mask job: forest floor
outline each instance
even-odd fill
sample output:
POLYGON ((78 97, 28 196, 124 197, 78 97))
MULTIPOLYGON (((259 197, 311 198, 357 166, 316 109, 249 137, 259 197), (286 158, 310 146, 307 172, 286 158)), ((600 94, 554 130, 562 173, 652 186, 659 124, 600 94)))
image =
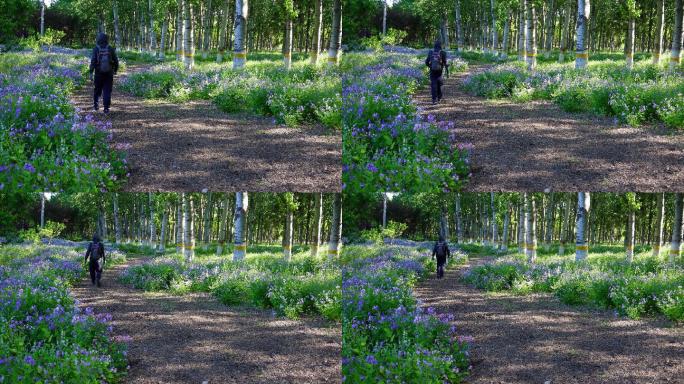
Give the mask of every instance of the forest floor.
POLYGON ((127 266, 140 264, 149 260, 144 257, 130 257, 126 263, 104 270, 101 288, 92 287, 88 278, 71 290, 83 307, 92 307, 96 313, 112 313, 113 334, 132 336, 128 351, 130 368, 127 383, 157 383, 337 383, 341 381, 340 365, 341 333, 339 326, 325 324, 323 320, 310 319, 298 321, 275 317, 268 311, 249 308, 226 307, 209 294, 200 293, 186 294, 178 296, 166 293, 147 293, 120 284, 118 277, 127 266))
MULTIPOLYGON (((117 144, 131 145, 126 151, 131 175, 122 190, 136 192, 173 191, 199 191, 203 189, 226 191, 250 190, 255 191, 339 192, 341 188, 341 135, 318 126, 290 127, 275 124, 268 118, 243 114, 228 114, 221 111, 209 100, 199 100, 178 104, 161 100, 147 100, 124 93, 117 86, 128 73, 144 70, 149 64, 128 66, 126 73, 116 76, 113 89, 111 112, 106 116, 100 112, 95 116, 111 121, 114 140, 117 144)), ((75 92, 74 103, 84 112, 92 111, 92 83, 88 82, 85 86, 75 92)))
POLYGON ((473 175, 465 190, 478 191, 536 191, 549 190, 576 191, 581 190, 623 192, 631 191, 654 192, 672 191, 684 185, 684 135, 654 126, 636 128, 617 124, 610 117, 565 112, 549 101, 536 101, 521 103, 505 100, 489 100, 467 94, 460 86, 469 74, 486 70, 492 65, 471 65, 468 72, 454 75, 445 81, 443 89, 444 100, 432 106, 429 86, 414 97, 423 114, 433 114, 440 120, 454 121, 458 141, 474 143, 473 158, 473 175))
POLYGON ((582 307, 569 307, 550 294, 537 294, 518 296, 512 294, 490 293, 469 286, 461 281, 461 276, 469 268, 492 260, 488 258, 472 257, 467 265, 446 271, 443 280, 432 277, 418 286, 414 293, 426 306, 430 306, 442 313, 454 313, 458 334, 474 336, 471 351, 472 372, 466 383, 537 383, 541 384, 570 383, 594 384, 603 383, 627 384, 634 383, 681 383, 684 376, 684 330, 659 320, 637 321, 615 316, 612 312, 582 307))

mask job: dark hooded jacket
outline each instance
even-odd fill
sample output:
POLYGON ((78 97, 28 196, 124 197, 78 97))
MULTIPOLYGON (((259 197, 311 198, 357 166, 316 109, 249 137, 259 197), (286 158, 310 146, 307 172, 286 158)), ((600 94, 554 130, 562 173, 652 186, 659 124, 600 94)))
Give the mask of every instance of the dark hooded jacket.
POLYGON ((90 260, 97 260, 101 257, 105 262, 105 252, 104 245, 97 234, 93 236, 92 242, 88 246, 85 256, 85 260, 88 261, 90 256, 94 257, 90 260))
POLYGON ((441 43, 440 41, 436 41, 433 49, 429 52, 427 57, 425 61, 425 65, 429 67, 431 67, 431 63, 432 53, 435 52, 439 52, 442 63, 442 68, 446 68, 448 65, 446 51, 442 50, 441 43))
POLYGON ((94 47, 91 55, 90 70, 91 74, 94 71, 99 74, 98 65, 98 54, 101 49, 108 49, 110 53, 113 74, 117 72, 119 67, 119 62, 114 48, 109 45, 108 36, 103 33, 99 33, 96 40, 96 46, 94 47))

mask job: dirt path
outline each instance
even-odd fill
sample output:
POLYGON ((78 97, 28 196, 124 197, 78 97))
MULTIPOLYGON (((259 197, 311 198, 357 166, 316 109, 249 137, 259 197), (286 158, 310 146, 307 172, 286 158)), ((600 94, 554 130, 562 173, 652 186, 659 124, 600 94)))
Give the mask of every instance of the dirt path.
POLYGON ((473 371, 467 383, 546 383, 555 384, 580 383, 585 384, 684 383, 684 330, 680 328, 668 328, 663 324, 617 318, 609 313, 564 305, 551 295, 540 294, 521 296, 506 294, 490 294, 465 285, 459 280, 462 273, 468 266, 484 263, 485 259, 471 259, 470 265, 446 272, 444 279, 431 278, 419 286, 415 292, 425 305, 434 307, 440 312, 449 312, 455 315, 454 323, 463 335, 471 335, 475 338, 471 352, 473 371))
MULTIPOLYGON (((622 192, 630 191, 657 192, 681 190, 684 186, 684 135, 661 132, 656 127, 634 128, 627 126, 616 126, 611 118, 565 112, 551 102, 537 101, 523 104, 506 101, 492 101, 466 94, 459 86, 468 74, 458 74, 445 81, 443 101, 435 106, 431 104, 429 88, 424 89, 416 96, 416 101, 426 114, 435 114, 439 119, 455 121, 458 140, 473 143, 475 147, 473 155, 474 166, 472 179, 466 189, 474 191, 541 191, 545 189, 568 191, 584 190, 622 192)), ((470 68, 470 73, 484 70, 488 66, 476 65, 470 68)))
POLYGON ((87 280, 72 290, 75 297, 85 306, 90 306, 97 312, 112 313, 114 334, 132 336, 128 354, 130 366, 128 382, 133 383, 282 383, 337 383, 341 381, 340 370, 341 336, 339 326, 328 326, 315 320, 295 321, 274 317, 264 310, 227 308, 208 294, 192 294, 177 296, 164 293, 150 294, 121 285, 117 278, 126 266, 144 263, 144 258, 129 258, 128 263, 105 270, 102 288, 93 288, 87 280))
MULTIPOLYGON (((163 101, 146 100, 123 93, 117 86, 122 80, 122 76, 116 76, 109 117, 97 116, 111 120, 115 142, 130 145, 127 158, 131 169, 129 182, 122 188, 127 191, 143 192, 156 191, 199 191, 205 188, 214 191, 335 192, 341 190, 341 135, 319 127, 292 128, 273 124, 270 119, 245 115, 230 115, 222 112, 209 101, 201 100, 179 104, 163 101)), ((84 111, 92 110, 92 85, 88 83, 74 95, 75 104, 84 111)), ((133 65, 128 68, 129 74, 146 67, 133 65)))

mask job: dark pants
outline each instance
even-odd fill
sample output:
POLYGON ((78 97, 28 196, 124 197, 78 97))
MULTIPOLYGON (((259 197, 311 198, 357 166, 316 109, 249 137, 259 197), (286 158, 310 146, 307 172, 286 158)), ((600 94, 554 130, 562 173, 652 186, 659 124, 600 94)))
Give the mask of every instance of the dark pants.
POLYGON ((99 101, 100 96, 102 96, 104 109, 107 110, 109 109, 111 102, 111 98, 113 83, 113 72, 107 73, 102 73, 96 72, 94 78, 94 106, 97 108, 99 101))
POLYGON ((90 277, 93 284, 97 284, 99 287, 102 273, 102 268, 100 268, 99 262, 96 260, 92 260, 92 258, 89 262, 89 267, 90 277))
POLYGON ((437 274, 438 278, 442 278, 444 274, 444 266, 446 262, 446 257, 439 257, 438 255, 437 260, 437 274))
POLYGON ((442 71, 430 71, 431 89, 431 95, 433 103, 434 102, 442 99, 442 92, 441 87, 443 84, 442 75, 442 71))

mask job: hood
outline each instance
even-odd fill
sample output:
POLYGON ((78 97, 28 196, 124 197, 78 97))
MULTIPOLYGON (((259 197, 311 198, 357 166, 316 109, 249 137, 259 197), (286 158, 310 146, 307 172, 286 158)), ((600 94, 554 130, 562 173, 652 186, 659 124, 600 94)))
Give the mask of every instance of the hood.
POLYGON ((99 243, 100 242, 100 238, 96 233, 93 237, 92 242, 97 243, 99 243))
POLYGON ((437 50, 438 51, 442 49, 441 41, 439 40, 437 40, 434 45, 434 50, 437 50))
POLYGON ((106 47, 108 44, 108 36, 104 33, 99 33, 96 40, 96 44, 101 47, 106 47))

